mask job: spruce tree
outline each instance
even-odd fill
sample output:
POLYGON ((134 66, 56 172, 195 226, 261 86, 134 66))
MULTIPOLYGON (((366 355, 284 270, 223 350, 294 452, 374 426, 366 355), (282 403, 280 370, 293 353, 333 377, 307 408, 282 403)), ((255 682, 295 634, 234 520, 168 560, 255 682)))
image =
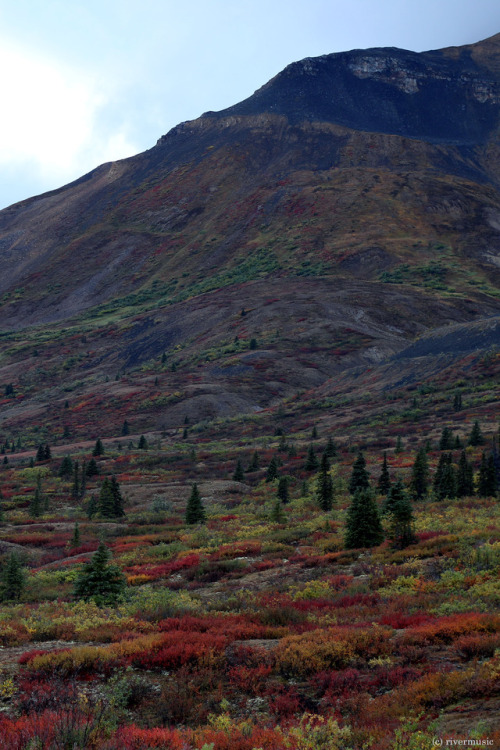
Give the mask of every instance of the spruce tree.
POLYGON ((80 498, 80 491, 79 468, 79 462, 76 460, 73 465, 73 481, 72 485, 71 494, 72 498, 76 500, 80 498))
POLYGON ((98 512, 99 506, 97 501, 95 495, 91 495, 91 496, 87 504, 86 512, 88 519, 92 519, 94 515, 98 512))
POLYGON ((456 478, 457 482, 456 495, 459 498, 470 496, 474 494, 473 471, 472 465, 468 462, 466 453, 463 449, 460 456, 456 478))
POLYGON ((389 537, 396 548, 402 549, 415 542, 413 511, 402 480, 398 480, 393 486, 390 491, 385 506, 385 512, 389 519, 389 537))
POLYGON ((189 525, 204 523, 206 519, 206 514, 196 482, 192 486, 192 490, 187 504, 185 518, 185 523, 189 525))
POLYGON ((98 505, 98 512, 101 517, 106 518, 115 518, 115 503, 110 478, 105 478, 102 483, 100 490, 98 505))
POLYGON ((485 453, 483 452, 479 470, 478 483, 478 495, 481 497, 493 497, 496 495, 497 487, 497 482, 495 466, 493 456, 491 455, 487 458, 485 453))
POLYGON ((387 495, 391 487, 391 482, 387 462, 387 455, 385 451, 383 455, 383 460, 381 472, 378 482, 378 489, 379 493, 383 495, 387 495))
POLYGON ((236 465, 233 475, 233 481, 237 481, 240 482, 244 481, 244 471, 243 466, 240 459, 238 459, 236 465))
POLYGON ((440 451, 447 451, 453 449, 453 433, 449 427, 444 427, 441 436, 438 447, 440 451))
POLYGON ((317 458, 312 444, 310 444, 308 450, 304 468, 308 471, 313 471, 317 470, 319 466, 319 462, 317 458))
POLYGON ((413 465, 410 486, 412 497, 418 500, 422 499, 427 493, 429 481, 429 470, 428 465, 427 452, 425 447, 421 447, 418 451, 413 465))
POLYGON ((270 462, 267 470, 266 477, 266 482, 270 482, 277 478, 279 474, 278 467, 278 463, 276 457, 273 457, 270 462))
POLYGON ((84 459, 82 463, 81 477, 80 486, 80 490, 79 497, 80 499, 84 497, 86 492, 87 468, 87 465, 85 459, 84 459))
POLYGON ((391 487, 385 500, 382 506, 382 513, 387 516, 391 515, 399 499, 405 495, 405 488, 403 483, 401 479, 398 479, 391 487))
POLYGON ((148 446, 146 439, 144 435, 141 435, 140 440, 139 438, 138 448, 142 450, 147 450, 148 446))
POLYGON ((51 460, 51 450, 49 444, 47 444, 44 446, 43 453, 43 460, 47 461, 50 460, 51 460))
POLYGON ((118 566, 109 563, 111 553, 102 541, 90 561, 86 563, 75 581, 74 596, 79 599, 92 600, 99 606, 113 606, 120 602, 124 597, 126 590, 126 579, 118 566))
POLYGON ((359 490, 367 490, 370 486, 370 479, 369 474, 366 468, 366 462, 362 451, 359 451, 358 455, 354 464, 349 482, 349 490, 350 494, 354 494, 359 490))
POLYGON ((328 458, 336 458, 338 454, 337 448, 331 436, 330 436, 327 443, 325 450, 325 454, 326 454, 328 458))
POLYGON ((468 444, 471 446, 479 446, 484 444, 484 438, 482 434, 480 426, 478 421, 476 420, 472 428, 469 438, 468 444))
POLYGON ((41 462, 45 460, 45 448, 43 444, 40 444, 38 447, 35 461, 36 460, 37 462, 41 462))
POLYGON ((99 457, 103 455, 104 453, 104 447, 102 442, 100 438, 98 438, 92 452, 92 456, 95 457, 99 457))
POLYGON ((454 411, 458 411, 462 410, 462 397, 461 393, 456 393, 454 397, 453 406, 454 411))
POLYGON ((20 598, 25 587, 25 576, 23 566, 17 554, 13 551, 3 564, 1 575, 1 580, 0 597, 2 601, 18 601, 20 598))
POLYGON ((70 548, 72 549, 77 548, 80 544, 80 531, 78 522, 76 522, 73 531, 72 537, 70 541, 70 548))
POLYGON ((124 436, 129 435, 130 431, 130 429, 129 424, 127 420, 124 420, 122 427, 122 431, 121 432, 122 436, 124 436))
POLYGON ((286 519, 283 509, 282 502, 278 499, 277 499, 271 511, 270 516, 270 520, 275 523, 283 523, 286 519))
POLYGON ((259 469, 260 461, 259 455, 257 451, 256 450, 253 454, 252 458, 248 467, 247 470, 248 473, 255 471, 259 469))
POLYGON ((86 476, 90 478, 99 474, 99 471, 97 463, 94 457, 92 457, 87 464, 86 469, 86 476))
POLYGON ((327 512, 331 510, 333 506, 334 494, 333 481, 330 472, 330 463, 326 452, 322 455, 320 470, 316 484, 316 497, 318 505, 323 511, 327 512))
POLYGON ((289 503, 289 485, 287 477, 280 477, 278 482, 277 495, 278 499, 284 504, 289 503))
POLYGON ((124 505, 124 500, 122 496, 118 481, 114 475, 111 478, 110 485, 113 498, 113 503, 114 517, 121 517, 125 516, 124 505))
POLYGON ((34 518, 39 517, 42 513, 44 509, 44 500, 40 473, 38 473, 37 477, 35 490, 30 502, 29 509, 29 515, 34 518))
POLYGON ((58 474, 60 478, 67 478, 72 476, 73 472, 73 464, 72 460, 70 456, 66 455, 63 459, 58 474))
POLYGON ((443 453, 440 457, 433 482, 434 493, 439 500, 456 497, 457 487, 456 476, 452 461, 451 453, 443 453))
POLYGON ((345 546, 348 549, 377 546, 383 541, 384 535, 377 506, 371 489, 359 489, 355 493, 348 511, 346 526, 345 546))

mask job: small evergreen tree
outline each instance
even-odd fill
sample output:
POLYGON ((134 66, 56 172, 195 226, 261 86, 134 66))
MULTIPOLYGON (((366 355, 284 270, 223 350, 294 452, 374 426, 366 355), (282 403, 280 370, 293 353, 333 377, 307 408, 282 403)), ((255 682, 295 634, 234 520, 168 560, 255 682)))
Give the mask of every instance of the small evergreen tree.
POLYGON ((415 542, 413 511, 402 481, 398 480, 391 489, 387 498, 384 510, 389 519, 389 537, 396 548, 402 549, 415 542))
POLYGON ((73 549, 77 548, 80 544, 80 531, 78 522, 76 522, 73 531, 72 537, 70 541, 70 548, 73 549))
POLYGON ((51 450, 49 444, 46 444, 43 449, 43 458, 42 460, 46 461, 51 460, 51 450))
POLYGON ((360 490, 368 490, 370 486, 370 479, 369 474, 366 468, 366 462, 362 451, 359 451, 358 455, 354 464, 349 482, 349 490, 350 494, 354 494, 360 490))
POLYGON ((103 455, 104 453, 104 447, 102 442, 100 438, 98 438, 92 452, 92 456, 95 457, 99 457, 103 455))
POLYGON ((284 504, 287 504, 289 501, 289 484, 288 479, 285 475, 285 477, 280 477, 278 482, 277 495, 278 499, 284 504))
POLYGON ((286 519, 283 509, 282 502, 278 499, 273 506, 270 515, 270 520, 275 523, 284 523, 286 519))
POLYGON ((95 495, 91 495, 87 505, 86 512, 88 519, 92 519, 99 509, 99 506, 97 501, 95 495))
POLYGON ((43 444, 40 444, 38 447, 35 461, 36 460, 37 462, 41 462, 45 460, 45 448, 43 444))
POLYGON ((285 435, 283 434, 282 434, 279 441, 278 450, 280 452, 287 452, 288 448, 288 446, 285 435))
POLYGON ((314 426, 313 427, 311 435, 311 439, 313 440, 317 439, 318 435, 317 428, 318 427, 314 426))
POLYGON ((233 475, 233 481, 237 481, 240 482, 244 481, 244 471, 243 466, 240 459, 238 459, 236 465, 233 475))
POLYGON ((384 535, 377 506, 371 489, 359 489, 355 493, 348 511, 346 527, 345 545, 347 549, 378 546, 383 540, 384 535))
POLYGON ((129 435, 130 431, 130 429, 129 424, 127 420, 124 420, 122 427, 122 431, 121 432, 122 436, 126 436, 129 435))
POLYGON ((24 568, 17 554, 13 551, 7 558, 3 565, 1 575, 1 580, 0 597, 2 601, 18 601, 23 593, 25 586, 25 579, 24 568))
POLYGON ((418 451, 412 468, 412 472, 410 486, 412 496, 416 499, 421 499, 427 494, 429 479, 429 471, 426 447, 422 446, 418 451))
POLYGON ((273 457, 270 462, 267 470, 266 477, 266 482, 270 482, 277 478, 279 474, 278 467, 278 462, 276 458, 277 457, 273 457))
POLYGON ((326 454, 328 458, 336 458, 338 454, 337 448, 331 436, 330 436, 328 440, 327 445, 325 449, 325 454, 326 454))
POLYGON ((124 505, 124 500, 120 489, 119 484, 114 474, 111 478, 110 483, 111 492, 113 497, 113 505, 114 517, 121 517, 125 516, 124 505))
POLYGON ((34 518, 39 517, 42 513, 45 507, 45 503, 43 493, 40 473, 38 473, 37 477, 35 490, 30 502, 29 509, 29 515, 34 518))
POLYGON ((454 397, 453 406, 454 411, 461 411, 462 409, 462 397, 461 393, 456 393, 454 397))
POLYGON ((206 514, 196 482, 194 483, 192 489, 186 508, 185 521, 187 525, 193 525, 206 522, 206 514))
POLYGON ((312 444, 310 444, 308 450, 304 467, 308 471, 316 471, 319 466, 319 462, 317 458, 312 444))
POLYGON ((72 476, 73 472, 73 464, 72 460, 70 456, 65 456, 60 466, 58 474, 60 478, 67 478, 72 476))
POLYGON ((248 473, 258 470, 260 465, 260 460, 259 455, 257 451, 256 450, 253 454, 252 458, 248 467, 247 470, 248 473))
POLYGON ((126 579, 118 566, 109 563, 111 553, 102 541, 90 561, 86 563, 75 581, 74 596, 79 599, 92 600, 99 606, 114 606, 123 599, 126 591, 126 579))
POLYGON ((98 504, 98 512, 101 517, 106 518, 115 518, 115 505, 112 487, 111 486, 111 481, 109 478, 105 478, 102 483, 100 490, 98 504))
POLYGON ((433 485, 434 493, 439 500, 456 497, 457 487, 456 476, 452 461, 451 453, 443 453, 440 457, 434 478, 433 485))
POLYGON ((317 479, 316 488, 316 498, 319 506, 323 511, 327 512, 331 510, 333 506, 334 494, 333 481, 330 472, 330 465, 328 457, 325 451, 321 460, 320 471, 317 479))
POLYGON ((99 474, 99 471, 97 463, 94 457, 92 457, 89 461, 86 466, 86 476, 90 478, 99 474))
POLYGON ((85 458, 82 463, 81 477, 80 486, 80 492, 79 497, 80 499, 84 497, 85 495, 86 490, 87 472, 87 464, 85 460, 85 458))
POLYGON ((379 493, 383 495, 387 495, 391 487, 391 482, 387 462, 387 455, 385 451, 383 455, 383 460, 381 472, 378 482, 378 487, 379 493))
POLYGON ((403 444, 401 436, 398 436, 396 441, 395 452, 396 453, 398 454, 402 452, 403 450, 403 444))
POLYGON ((142 450, 147 450, 148 448, 147 440, 146 439, 144 435, 141 435, 140 440, 139 438, 138 448, 142 450))
POLYGON ((440 451, 447 451, 453 449, 453 433, 449 427, 444 427, 441 436, 438 447, 440 451))
POLYGON ((484 444, 484 438, 482 434, 480 426, 478 421, 476 420, 472 428, 469 438, 468 444, 472 446, 479 446, 484 444))
POLYGON ((473 472, 473 468, 467 459, 466 453, 463 449, 460 456, 456 478, 457 482, 456 495, 459 498, 470 496, 474 494, 473 472))
POLYGON ((495 466, 493 456, 491 455, 487 458, 485 453, 483 452, 479 470, 478 483, 478 495, 481 497, 493 497, 496 495, 497 487, 497 480, 495 466))
POLYGON ((73 481, 72 485, 71 494, 72 498, 76 500, 80 497, 80 491, 79 468, 79 462, 76 460, 73 465, 73 481))

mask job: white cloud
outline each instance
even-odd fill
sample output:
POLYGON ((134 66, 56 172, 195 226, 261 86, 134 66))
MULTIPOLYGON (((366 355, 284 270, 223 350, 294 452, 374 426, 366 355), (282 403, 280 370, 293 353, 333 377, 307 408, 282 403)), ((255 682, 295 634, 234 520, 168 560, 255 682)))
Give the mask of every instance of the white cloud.
POLYGON ((54 181, 54 186, 74 178, 94 167, 101 162, 128 156, 137 150, 119 126, 99 133, 98 120, 108 102, 109 97, 102 83, 91 76, 75 68, 0 40, 0 87, 3 113, 0 122, 0 164, 10 167, 30 164, 40 180, 54 181))

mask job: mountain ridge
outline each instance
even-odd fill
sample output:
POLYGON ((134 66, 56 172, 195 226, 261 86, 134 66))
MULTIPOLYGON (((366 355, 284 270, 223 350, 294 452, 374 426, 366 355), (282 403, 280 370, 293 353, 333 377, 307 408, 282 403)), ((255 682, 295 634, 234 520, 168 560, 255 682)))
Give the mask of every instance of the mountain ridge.
MULTIPOLYGON (((2 259, 0 325, 6 342, 14 342, 15 357, 4 354, 4 381, 29 382, 34 393, 36 364, 29 355, 39 335, 54 357, 50 339, 75 352, 67 372, 80 372, 84 389, 111 367, 121 373, 149 367, 164 352, 169 364, 201 379, 208 394, 216 382, 219 396, 210 396, 214 414, 227 396, 235 404, 249 388, 248 408, 267 406, 293 394, 302 380, 312 387, 351 367, 374 366, 411 346, 415 337, 447 324, 467 326, 500 314, 500 170, 498 82, 494 68, 500 34, 473 46, 418 53, 388 48, 338 53, 291 64, 244 102, 176 126, 140 155, 101 166, 67 186, 0 211, 0 251, 2 259), (312 351, 312 359, 295 351, 297 340, 312 351), (258 341, 258 354, 244 351, 251 338, 258 341), (356 129, 336 120, 356 115, 356 129), (385 122, 382 133, 372 127, 385 122), (268 383, 258 373, 269 372, 268 383)), ((188 392, 180 407, 168 403, 158 421, 172 423, 191 398, 188 392)))

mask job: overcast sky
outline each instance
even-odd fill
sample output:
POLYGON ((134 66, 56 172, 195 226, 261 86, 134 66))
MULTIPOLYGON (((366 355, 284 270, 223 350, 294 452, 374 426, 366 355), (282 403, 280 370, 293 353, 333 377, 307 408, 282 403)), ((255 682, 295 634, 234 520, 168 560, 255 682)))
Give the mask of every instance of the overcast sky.
POLYGON ((209 110, 219 110, 244 99, 290 63, 303 58, 357 48, 393 46, 419 51, 476 42, 500 31, 500 0, 273 0, 0 0, 0 69, 2 115, 0 119, 0 208, 67 183, 104 162, 122 158, 150 148, 162 134, 181 121, 192 119, 209 110))

